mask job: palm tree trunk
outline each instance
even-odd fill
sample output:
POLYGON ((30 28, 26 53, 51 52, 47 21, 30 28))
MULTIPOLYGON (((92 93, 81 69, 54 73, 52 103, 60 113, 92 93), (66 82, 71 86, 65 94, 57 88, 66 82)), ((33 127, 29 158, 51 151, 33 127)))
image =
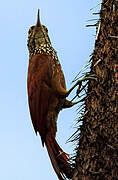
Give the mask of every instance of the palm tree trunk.
POLYGON ((100 13, 100 20, 96 39, 95 44, 95 48, 92 57, 92 61, 90 73, 94 74, 98 77, 97 81, 93 80, 89 80, 87 93, 87 97, 85 101, 85 112, 81 119, 83 123, 78 131, 78 144, 75 162, 76 166, 74 175, 73 180, 118 180, 118 0, 103 0, 100 13))

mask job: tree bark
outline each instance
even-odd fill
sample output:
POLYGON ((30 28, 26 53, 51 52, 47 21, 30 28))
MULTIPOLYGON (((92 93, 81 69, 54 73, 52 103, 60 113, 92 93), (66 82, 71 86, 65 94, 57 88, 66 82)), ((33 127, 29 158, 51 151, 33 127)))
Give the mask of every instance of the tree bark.
POLYGON ((85 102, 85 112, 81 118, 82 124, 78 130, 78 135, 76 135, 78 144, 75 162, 76 165, 73 180, 118 180, 118 0, 103 0, 100 13, 100 19, 95 44, 95 48, 92 56, 92 60, 90 74, 95 74, 97 77, 97 81, 93 80, 89 80, 87 94, 85 102))

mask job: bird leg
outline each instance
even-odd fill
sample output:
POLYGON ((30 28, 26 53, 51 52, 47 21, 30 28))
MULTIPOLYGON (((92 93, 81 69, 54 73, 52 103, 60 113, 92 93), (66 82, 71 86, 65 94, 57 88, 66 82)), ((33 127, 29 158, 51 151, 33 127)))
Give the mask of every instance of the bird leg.
POLYGON ((62 107, 62 109, 70 108, 71 107, 77 104, 83 100, 76 101, 78 102, 73 102, 66 99, 65 100, 65 101, 62 107))
POLYGON ((53 90, 56 94, 58 96, 63 99, 67 98, 72 91, 77 85, 78 87, 77 92, 75 97, 70 101, 69 100, 65 100, 63 107, 63 108, 67 108, 71 107, 76 104, 82 101, 83 100, 80 100, 76 102, 72 102, 78 95, 83 89, 82 87, 81 89, 82 83, 82 82, 87 80, 92 79, 96 80, 95 76, 93 75, 86 75, 81 79, 79 79, 71 89, 67 91, 66 89, 62 87, 61 83, 59 82, 57 77, 55 77, 55 78, 51 80, 51 85, 53 90))
POLYGON ((66 98, 68 96, 77 85, 79 85, 79 87, 77 91, 77 97, 78 95, 81 91, 80 89, 82 85, 82 82, 85 81, 92 79, 92 80, 96 80, 96 76, 94 75, 85 75, 83 78, 78 80, 75 84, 68 92, 66 98))
POLYGON ((72 106, 77 104, 83 101, 85 98, 82 98, 82 99, 75 102, 72 101, 77 97, 79 97, 79 93, 86 87, 86 83, 81 89, 82 83, 82 82, 90 79, 96 80, 95 76, 91 75, 93 76, 88 75, 90 76, 87 75, 85 76, 81 79, 77 81, 75 85, 70 89, 66 95, 68 96, 74 88, 78 85, 79 86, 76 92, 76 96, 75 94, 74 99, 73 97, 71 101, 67 100, 65 100, 63 107, 64 108, 68 108, 72 107, 72 106))

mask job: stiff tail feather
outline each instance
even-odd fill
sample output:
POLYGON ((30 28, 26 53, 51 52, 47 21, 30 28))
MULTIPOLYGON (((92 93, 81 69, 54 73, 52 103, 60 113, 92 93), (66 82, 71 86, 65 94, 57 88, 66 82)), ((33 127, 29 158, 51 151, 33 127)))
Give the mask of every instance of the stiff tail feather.
POLYGON ((52 165, 59 179, 60 180, 65 180, 66 178, 70 179, 72 178, 72 174, 73 170, 71 163, 69 161, 69 155, 64 152, 60 147, 56 141, 55 138, 54 138, 51 136, 47 136, 46 141, 46 145, 49 156, 51 160, 52 165))

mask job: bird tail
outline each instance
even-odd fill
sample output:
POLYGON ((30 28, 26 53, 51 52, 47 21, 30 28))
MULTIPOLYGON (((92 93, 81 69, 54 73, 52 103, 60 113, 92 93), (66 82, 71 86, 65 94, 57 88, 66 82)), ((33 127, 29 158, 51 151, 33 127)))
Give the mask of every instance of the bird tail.
POLYGON ((51 137, 53 136, 48 136, 46 139, 46 145, 49 156, 51 160, 52 165, 59 179, 60 180, 65 180, 66 178, 70 179, 72 178, 72 174, 73 170, 72 165, 69 159, 69 155, 64 152, 60 147, 55 139, 56 138, 51 137))

